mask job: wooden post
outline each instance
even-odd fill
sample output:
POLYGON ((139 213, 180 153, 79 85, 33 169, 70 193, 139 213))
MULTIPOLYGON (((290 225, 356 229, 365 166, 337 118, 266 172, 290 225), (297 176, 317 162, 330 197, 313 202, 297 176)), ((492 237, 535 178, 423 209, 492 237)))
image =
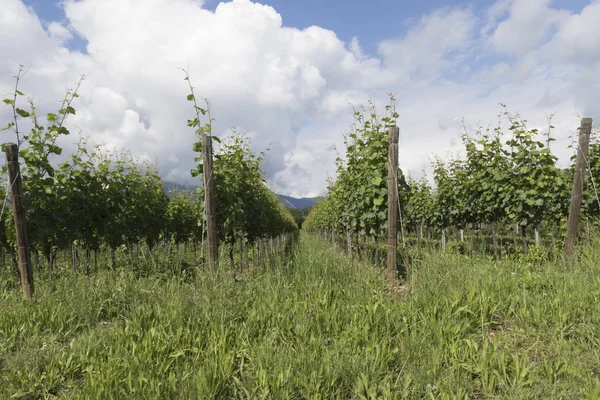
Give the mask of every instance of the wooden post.
POLYGON ((442 228, 442 237, 441 241, 442 245, 442 251, 445 252, 446 250, 446 228, 442 228))
MULTIPOLYGON (((256 251, 256 257, 253 257, 253 264, 257 266, 260 261, 260 245, 259 243, 260 239, 257 239, 256 244, 256 248, 255 253, 256 251)), ((254 253, 254 250, 253 251, 254 253)))
POLYGON ((167 233, 166 228, 163 232, 163 241, 164 253, 166 256, 167 252, 167 233))
POLYGON ((378 265, 379 265, 379 236, 377 233, 375 236, 375 264, 378 265))
POLYGON ((207 221, 208 260, 211 272, 214 272, 218 266, 218 243, 215 206, 214 185, 213 162, 212 137, 204 134, 202 138, 203 164, 203 172, 205 200, 205 213, 207 221))
POLYGON ((568 220, 567 233, 565 244, 565 252, 568 257, 572 257, 579 230, 580 215, 587 160, 589 152, 589 142, 592 125, 592 118, 582 118, 579 130, 579 145, 576 157, 576 164, 574 173, 570 208, 568 220))
POLYGON ((349 257, 352 257, 351 237, 351 236, 350 232, 351 231, 347 230, 347 252, 349 257))
POLYGON ((590 226, 589 219, 586 219, 586 240, 589 245, 590 242, 590 226))
POLYGON ((77 271, 78 263, 77 256, 77 252, 76 245, 73 243, 72 242, 71 248, 72 258, 73 268, 76 273, 77 271))
POLYGON ((492 226, 492 240, 493 246, 494 260, 497 261, 500 259, 498 244, 497 223, 493 221, 492 226))
POLYGON ((239 266, 240 271, 243 271, 243 252, 244 248, 243 243, 243 237, 240 236, 239 257, 240 255, 240 268, 239 266))
POLYGON ((367 236, 366 231, 365 234, 363 236, 363 244, 364 260, 368 262, 368 255, 367 240, 367 236))
POLYGON ((521 225, 521 233, 522 243, 523 253, 526 257, 528 254, 528 242, 526 230, 526 226, 521 225))
POLYGON ((387 268, 391 271, 397 271, 397 230, 398 208, 398 194, 397 183, 398 161, 398 148, 399 128, 395 126, 389 128, 388 159, 388 214, 387 218, 388 224, 387 251, 387 268))
POLYGON ((8 167, 9 183, 13 206, 15 229, 18 251, 19 263, 19 267, 23 296, 25 300, 31 300, 34 292, 34 285, 33 274, 27 235, 25 212, 22 200, 23 195, 22 190, 22 184, 18 156, 18 144, 8 143, 5 147, 6 158, 8 167))

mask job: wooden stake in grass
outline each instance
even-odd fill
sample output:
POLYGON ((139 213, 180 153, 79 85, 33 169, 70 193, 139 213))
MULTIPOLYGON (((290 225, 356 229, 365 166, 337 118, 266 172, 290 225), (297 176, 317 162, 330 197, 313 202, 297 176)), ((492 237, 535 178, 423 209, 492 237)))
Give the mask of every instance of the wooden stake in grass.
POLYGON ((576 157, 576 164, 574 174, 570 209, 569 213, 567 231, 567 237, 565 243, 565 252, 568 257, 572 257, 579 232, 580 215, 586 167, 586 163, 589 152, 589 142, 592 125, 592 118, 582 118, 579 130, 579 145, 576 157))
POLYGON ((31 300, 34 292, 34 284, 32 267, 28 245, 26 223, 24 207, 22 201, 22 185, 18 157, 18 144, 8 143, 5 147, 6 158, 7 162, 10 188, 13 206, 16 238, 18 247, 19 267, 23 297, 27 300, 31 300))
POLYGON ((349 257, 352 257, 352 251, 351 236, 350 231, 347 231, 347 252, 349 257))
POLYGON ((388 167, 388 215, 387 219, 388 223, 387 264, 387 268, 391 271, 397 271, 397 230, 398 208, 397 174, 398 170, 398 148, 399 128, 395 126, 389 128, 388 167))
POLYGON ((213 160, 212 141, 212 137, 205 134, 202 137, 203 161, 203 170, 205 190, 205 209, 207 224, 208 255, 210 269, 213 273, 218 265, 218 243, 216 219, 214 188, 213 160))

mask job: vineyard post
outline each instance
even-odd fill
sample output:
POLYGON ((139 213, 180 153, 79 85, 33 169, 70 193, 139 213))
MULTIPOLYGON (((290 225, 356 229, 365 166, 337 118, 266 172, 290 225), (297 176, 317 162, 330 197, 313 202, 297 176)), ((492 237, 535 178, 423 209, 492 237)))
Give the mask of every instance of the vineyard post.
POLYGON ((592 118, 582 118, 579 130, 579 144, 576 156, 576 164, 574 173, 572 191, 570 208, 568 220, 567 233, 567 237, 565 243, 565 252, 568 257, 572 257, 579 230, 580 215, 587 158, 589 153, 589 142, 592 125, 592 118))
POLYGON ((260 262, 260 255, 261 257, 260 250, 260 238, 258 238, 256 244, 256 264, 257 266, 260 262))
POLYGON ((590 242, 590 228, 589 219, 586 218, 586 240, 589 245, 590 242))
POLYGON ((442 251, 446 251, 446 227, 442 228, 442 251))
POLYGON ((398 193, 397 182, 398 160, 398 147, 399 129, 397 126, 389 127, 388 160, 388 214, 387 218, 388 222, 387 259, 387 268, 391 271, 397 270, 397 230, 398 208, 398 193))
POLYGON ((492 226, 492 240, 494 256, 494 260, 497 261, 500 259, 500 255, 498 245, 498 230, 497 223, 493 221, 492 226))
POLYGON ((207 222, 208 259, 211 272, 215 271, 218 265, 218 243, 216 219, 214 185, 213 160, 212 137, 204 133, 202 137, 203 161, 203 170, 205 190, 205 210, 207 222))
POLYGON ((351 236, 350 232, 351 231, 347 230, 347 252, 349 257, 352 257, 351 237, 351 236))
POLYGON ((244 252, 243 238, 244 237, 240 236, 239 250, 240 262, 240 272, 243 271, 243 250, 244 252))
POLYGON ((8 143, 5 147, 6 158, 7 162, 10 188, 13 206, 16 238, 17 242, 22 291, 25 300, 31 300, 34 290, 34 285, 33 274, 27 235, 26 223, 24 207, 22 201, 23 194, 19 163, 18 158, 18 144, 8 143))

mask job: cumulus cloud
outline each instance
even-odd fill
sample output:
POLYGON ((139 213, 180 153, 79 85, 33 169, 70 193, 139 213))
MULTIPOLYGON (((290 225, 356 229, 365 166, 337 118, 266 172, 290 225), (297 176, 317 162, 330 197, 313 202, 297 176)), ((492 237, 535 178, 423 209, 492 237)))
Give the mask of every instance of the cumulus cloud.
MULTIPOLYGON (((598 117, 598 106, 589 89, 597 79, 599 56, 595 42, 600 3, 593 2, 578 13, 551 8, 551 2, 543 0, 500 0, 481 12, 462 7, 432 10, 404 31, 380 43, 377 56, 365 54, 357 37, 345 44, 334 32, 315 26, 304 29, 287 27, 275 8, 243 0, 220 3, 213 12, 203 8, 204 0, 65 0, 65 20, 45 23, 19 0, 0 0, 0 52, 6 56, 0 59, 0 93, 10 92, 19 62, 32 67, 22 85, 27 94, 35 95, 41 111, 54 110, 66 87, 74 85, 81 73, 86 75, 70 126, 92 136, 92 142, 130 150, 140 156, 157 160, 162 176, 181 182, 191 182, 193 131, 185 125, 194 111, 185 99, 188 89, 179 68, 188 67, 198 95, 210 99, 217 135, 224 135, 233 125, 252 138, 255 150, 269 149, 264 166, 270 183, 281 193, 302 196, 324 194, 327 178, 335 174, 336 149, 343 150, 343 134, 353 119, 350 104, 359 105, 371 97, 382 111, 389 91, 396 93, 400 115, 401 138, 400 163, 407 172, 417 176, 429 163, 428 155, 460 149, 461 117, 484 124, 495 121, 500 101, 526 116, 535 127, 545 127, 547 114, 559 110, 555 122, 560 140, 566 140, 577 123, 575 111, 586 112, 598 117), (67 42, 76 34, 88 43, 85 54, 68 48, 67 42)), ((560 141, 554 145, 564 161, 568 158, 566 146, 561 150, 560 141)), ((10 116, 0 107, 2 122, 10 116)), ((68 148, 75 138, 68 138, 62 144, 68 148)))
POLYGON ((585 7, 580 14, 574 14, 564 20, 560 30, 553 39, 553 47, 565 61, 577 64, 592 65, 600 61, 600 46, 597 44, 600 37, 600 4, 599 0, 585 7))
POLYGON ((470 9, 455 8, 438 10, 427 15, 403 37, 384 41, 379 45, 379 50, 389 67, 399 72, 405 79, 418 72, 422 76, 428 78, 437 77, 440 73, 445 72, 446 68, 454 65, 463 59, 463 55, 471 49, 472 34, 476 20, 470 9))
POLYGON ((568 17, 569 12, 550 8, 551 0, 513 0, 509 2, 501 1, 492 14, 492 18, 495 18, 508 8, 509 17, 500 22, 489 39, 490 43, 498 52, 512 54, 521 55, 535 48, 543 41, 550 30, 556 25, 568 17))

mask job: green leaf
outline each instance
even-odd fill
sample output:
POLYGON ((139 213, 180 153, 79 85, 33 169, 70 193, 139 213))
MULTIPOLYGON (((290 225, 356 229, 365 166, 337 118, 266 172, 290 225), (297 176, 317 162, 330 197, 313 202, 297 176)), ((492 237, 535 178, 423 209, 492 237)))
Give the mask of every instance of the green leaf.
POLYGON ((0 129, 0 132, 8 131, 9 130, 14 126, 14 122, 9 122, 7 126, 3 128, 0 129))
POLYGON ((14 103, 15 102, 11 99, 3 99, 3 102, 8 105, 13 105, 14 103))
POLYGON ((195 100, 195 96, 192 94, 188 94, 187 97, 187 101, 191 101, 195 100))
POLYGON ((17 110, 15 110, 17 114, 24 118, 27 118, 31 116, 32 115, 28 112, 22 109, 18 108, 15 109, 17 110))

